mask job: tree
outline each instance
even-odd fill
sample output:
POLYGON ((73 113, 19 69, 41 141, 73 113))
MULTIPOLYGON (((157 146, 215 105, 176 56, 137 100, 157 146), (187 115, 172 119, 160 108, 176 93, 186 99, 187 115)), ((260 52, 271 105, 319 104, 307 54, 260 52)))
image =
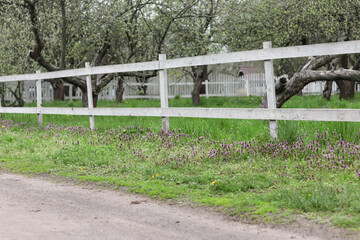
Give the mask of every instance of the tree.
MULTIPOLYGON (((112 6, 113 1, 85 1, 75 0, 71 1, 65 0, 56 1, 50 0, 24 0, 22 4, 17 1, 10 1, 0 0, 0 6, 7 6, 7 16, 11 19, 12 25, 21 25, 23 29, 21 32, 28 37, 31 36, 31 44, 25 45, 30 49, 29 53, 29 57, 35 61, 37 65, 43 68, 47 71, 54 71, 82 67, 86 61, 91 62, 91 66, 101 65, 106 62, 106 55, 110 46, 109 41, 109 36, 114 19, 121 17, 123 13, 127 11, 126 7, 122 12, 114 12, 112 6), (15 12, 20 12, 24 17, 19 20, 10 16, 15 12)), ((71 77, 62 79, 52 80, 51 83, 54 86, 55 96, 62 100, 64 93, 62 81, 64 81, 74 85, 82 90, 83 107, 87 106, 87 89, 85 80, 78 77, 71 77)), ((93 90, 94 106, 96 106, 98 93, 112 80, 111 76, 107 75, 101 77, 100 81, 93 79, 93 90)), ((19 43, 19 38, 15 40, 19 43)))
MULTIPOLYGON (((3 75, 16 74, 30 72, 35 72, 35 64, 32 64, 27 57, 27 52, 23 51, 24 47, 30 45, 31 39, 23 30, 23 26, 18 23, 27 17, 20 11, 13 11, 13 5, 9 4, 0 4, 0 53, 1 51, 0 60, 0 74, 3 75), (12 11, 11 15, 7 14, 12 11)), ((23 86, 23 82, 18 82, 14 83, 0 83, 0 100, 2 106, 24 106, 24 100, 22 94, 23 86), (6 92, 10 92, 14 96, 15 100, 14 102, 5 102, 5 96, 6 92)))
MULTIPOLYGON (((279 0, 243 1, 234 0, 228 2, 227 8, 229 13, 223 21, 226 30, 223 34, 230 37, 222 38, 231 51, 258 48, 263 41, 272 41, 274 47, 282 47, 296 45, 302 45, 329 42, 334 42, 342 40, 351 40, 358 39, 360 35, 359 27, 360 19, 358 14, 360 6, 356 0, 337 1, 331 0, 321 0, 317 1, 307 0, 298 1, 294 0, 284 1, 279 0)), ((292 77, 296 73, 298 76, 306 63, 302 58, 297 60, 280 60, 275 62, 275 67, 276 73, 280 75, 285 73, 292 77)), ((341 91, 340 98, 352 97, 353 91, 353 82, 347 82, 342 79, 337 80, 341 91)), ((349 62, 356 62, 355 56, 350 56, 349 62)), ((344 60, 342 66, 345 66, 346 60, 344 60)), ((319 67, 325 67, 325 65, 319 67)))
MULTIPOLYGON (((116 20, 115 27, 110 37, 112 47, 109 54, 113 63, 128 63, 144 61, 150 61, 157 60, 160 53, 166 52, 167 38, 174 33, 172 26, 180 19, 185 18, 188 11, 194 7, 198 0, 176 1, 167 0, 154 2, 150 1, 127 1, 126 6, 129 10, 123 17, 116 20)), ((134 77, 138 83, 147 83, 149 79, 157 75, 157 71, 147 71, 145 72, 138 72, 118 74, 118 87, 116 93, 116 99, 119 103, 122 100, 123 88, 125 77, 134 77)), ((138 88, 140 94, 146 95, 147 87, 144 85, 138 88)))
MULTIPOLYGON (((63 0, 56 2, 52 1, 52 7, 49 2, 43 1, 25 0, 25 7, 28 11, 35 45, 30 52, 30 57, 48 71, 56 71, 68 68, 80 67, 84 62, 90 60, 91 66, 101 65, 110 46, 108 38, 111 21, 103 16, 107 16, 111 11, 109 4, 96 2, 69 1, 63 0), (44 39, 43 35, 48 37, 54 35, 56 39, 44 39), (57 17, 53 12, 60 12, 61 17, 57 17), (44 24, 45 20, 55 25, 44 24), (69 14, 65 14, 68 8, 69 14), (49 45, 47 48, 45 42, 49 45), (39 21, 44 18, 43 22, 39 21), (60 7, 60 10, 55 8, 60 7)), ((75 76, 70 78, 64 78, 63 80, 81 89, 83 108, 88 105, 86 82, 81 78, 75 76)), ((94 78, 92 82, 93 88, 93 97, 94 105, 96 108, 98 95, 103 88, 111 81, 112 76, 104 76, 99 82, 94 78)), ((62 85, 59 80, 55 80, 58 86, 62 85)))
MULTIPOLYGON (((193 56, 204 55, 215 52, 219 50, 219 45, 216 44, 216 34, 218 30, 218 26, 216 23, 221 13, 221 4, 225 2, 221 0, 213 0, 209 1, 198 1, 185 17, 175 23, 174 30, 173 28, 174 33, 169 40, 168 52, 173 56, 193 56)), ((203 82, 208 79, 209 71, 208 66, 199 66, 193 67, 189 70, 185 70, 193 78, 194 86, 191 93, 192 97, 192 103, 196 106, 200 104, 200 94, 203 82)))
MULTIPOLYGON (((163 52, 173 25, 178 19, 185 18, 185 14, 197 4, 199 0, 176 1, 172 0, 137 0, 127 1, 104 0, 100 1, 62 0, 57 1, 51 0, 24 0, 20 3, 15 0, 0 0, 0 5, 8 8, 6 12, 11 21, 21 26, 24 34, 31 39, 30 44, 25 45, 30 49, 29 56, 37 65, 48 71, 55 71, 82 67, 86 61, 91 62, 91 66, 96 66, 104 64, 119 64, 157 60, 159 54, 163 52), (15 20, 12 16, 14 12, 20 12, 25 17, 15 20)), ((96 106, 98 94, 116 76, 119 80, 119 85, 117 91, 117 100, 120 101, 122 97, 124 80, 128 76, 135 77, 138 82, 147 82, 149 78, 157 75, 157 71, 114 74, 103 75, 98 79, 92 78, 94 106, 96 106)), ((50 80, 56 93, 55 97, 62 99, 64 95, 63 81, 74 85, 82 90, 82 98, 83 106, 87 107, 87 88, 84 79, 77 77, 50 80)), ((139 87, 145 95, 146 87, 139 87)))
MULTIPOLYGON (((354 65, 352 69, 343 69, 343 68, 336 70, 317 70, 320 68, 332 62, 337 56, 324 56, 320 57, 316 57, 310 58, 307 64, 297 73, 288 81, 281 79, 277 81, 275 85, 276 91, 276 104, 279 109, 287 100, 288 100, 308 84, 315 81, 330 81, 347 80, 353 82, 357 82, 360 78, 360 71, 358 71, 359 67, 360 59, 354 65)), ((265 93, 265 95, 261 102, 260 107, 267 108, 267 98, 265 93)))

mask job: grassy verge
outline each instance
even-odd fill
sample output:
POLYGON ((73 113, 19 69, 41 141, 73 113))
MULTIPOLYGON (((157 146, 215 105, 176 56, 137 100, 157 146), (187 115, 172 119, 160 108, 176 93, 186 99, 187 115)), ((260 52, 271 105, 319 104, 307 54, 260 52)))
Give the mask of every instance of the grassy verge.
MULTIPOLYGON (((4 119, 0 120, 0 168, 21 173, 40 174, 44 173, 56 176, 63 176, 84 181, 104 182, 126 187, 130 191, 144 194, 160 199, 184 200, 207 206, 217 206, 228 213, 248 220, 274 223, 284 221, 294 214, 303 214, 310 218, 328 219, 333 225, 360 231, 360 170, 359 127, 356 123, 279 122, 283 138, 278 142, 269 141, 267 122, 252 121, 186 119, 172 119, 172 127, 180 129, 167 133, 159 131, 161 120, 154 118, 97 118, 97 122, 104 126, 92 132, 81 124, 80 117, 58 117, 57 121, 67 123, 57 124, 55 119, 48 121, 43 129, 38 129, 32 120, 26 124, 24 120, 20 122, 4 119)), ((316 99, 311 104, 317 104, 316 99)))
MULTIPOLYGON (((198 137, 205 135, 215 139, 246 140, 256 139, 259 140, 269 140, 268 121, 248 120, 214 119, 184 118, 170 118, 170 125, 172 129, 179 129, 183 132, 189 134, 195 133, 198 137)), ((355 139, 360 127, 360 123, 332 122, 287 121, 279 121, 279 134, 280 140, 294 141, 300 136, 310 140, 316 131, 336 131, 349 141, 355 139)), ((338 96, 333 96, 330 103, 319 96, 295 96, 282 107, 287 108, 349 108, 360 109, 360 94, 357 94, 355 100, 345 101, 338 100, 338 96)), ((100 129, 105 129, 140 125, 145 128, 150 128, 157 131, 161 128, 161 119, 152 117, 108 117, 100 116, 95 118, 96 127, 100 129)), ((200 107, 225 108, 258 108, 262 97, 211 97, 208 99, 202 98, 200 107)), ((44 115, 44 125, 51 123, 60 125, 89 127, 89 117, 83 116, 44 115)), ((112 101, 99 101, 98 107, 124 107, 128 108, 133 107, 160 107, 160 100, 146 99, 138 100, 132 100, 127 100, 122 103, 116 103, 112 101)), ((1 118, 21 122, 36 123, 36 116, 28 114, 3 114, 1 118)), ((43 107, 81 107, 81 101, 68 101, 58 102, 44 102, 43 107)), ((169 107, 193 107, 190 98, 176 98, 169 101, 169 107)), ((28 107, 35 107, 37 103, 32 103, 25 105, 28 107)))

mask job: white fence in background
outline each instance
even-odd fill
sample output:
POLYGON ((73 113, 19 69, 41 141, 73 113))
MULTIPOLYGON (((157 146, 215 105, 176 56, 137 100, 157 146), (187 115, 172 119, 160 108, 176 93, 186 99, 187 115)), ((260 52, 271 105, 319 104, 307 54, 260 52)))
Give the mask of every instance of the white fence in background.
MULTIPOLYGON (((264 94, 266 90, 265 79, 264 73, 257 73, 249 74, 243 77, 235 77, 231 75, 218 73, 216 74, 213 73, 209 75, 209 80, 202 83, 204 86, 205 92, 201 95, 206 97, 217 96, 260 96, 264 94)), ((148 83, 137 83, 133 81, 129 81, 124 84, 124 99, 137 98, 160 98, 160 85, 158 76, 150 79, 148 83), (146 95, 140 95, 138 87, 147 86, 146 95)), ((177 94, 183 98, 191 97, 191 92, 193 88, 193 83, 190 77, 185 77, 180 79, 176 79, 170 74, 168 74, 168 78, 169 82, 168 87, 169 98, 174 98, 177 94)), ((114 100, 115 98, 115 93, 117 85, 117 81, 115 80, 110 83, 102 92, 99 99, 114 100)))
MULTIPOLYGON (((209 80, 202 83, 206 92, 200 95, 203 96, 209 97, 216 96, 222 96, 226 97, 233 96, 263 96, 266 90, 265 77, 264 73, 256 73, 248 74, 243 77, 235 77, 229 74, 215 73, 209 74, 209 80)), ((146 83, 137 83, 134 79, 126 78, 124 89, 123 99, 150 98, 160 98, 159 77, 153 77, 146 83), (144 86, 147 88, 146 94, 140 94, 139 88, 144 86)), ((189 77, 183 77, 179 79, 168 73, 169 84, 168 85, 169 98, 174 98, 177 94, 183 98, 191 97, 191 92, 193 88, 193 80, 189 77)), ((103 89, 99 95, 99 100, 115 100, 116 96, 116 91, 118 84, 118 80, 114 79, 103 89)), ((23 97, 25 102, 36 102, 36 85, 35 81, 25 81, 23 88, 23 97)), ((65 83, 65 99, 70 100, 81 99, 82 95, 81 90, 71 85, 72 84, 65 83)), ((53 90, 51 84, 45 81, 42 87, 42 91, 43 101, 53 101, 53 90)), ((5 101, 12 101, 16 99, 10 91, 6 91, 5 96, 5 101)), ((7 87, 16 88, 16 83, 7 83, 7 87)))
POLYGON ((20 113, 37 114, 38 122, 42 126, 42 114, 81 115, 86 115, 90 117, 90 128, 94 130, 95 126, 94 116, 140 116, 163 117, 162 126, 164 131, 169 131, 169 117, 187 117, 210 118, 239 119, 249 119, 270 120, 270 133, 273 138, 278 138, 278 129, 276 120, 297 120, 320 121, 349 121, 360 122, 360 109, 276 109, 276 102, 273 63, 273 59, 293 58, 328 55, 334 55, 360 53, 360 41, 349 41, 343 42, 311 45, 279 48, 271 48, 271 42, 264 43, 264 49, 248 51, 184 58, 166 60, 166 55, 160 55, 158 61, 126 64, 91 67, 87 63, 85 68, 42 73, 4 76, 0 76, 0 82, 29 81, 36 81, 37 108, 26 108, 0 107, 0 113, 20 113), (266 83, 267 87, 268 109, 222 108, 168 108, 168 88, 167 69, 206 65, 240 62, 247 62, 250 61, 264 61, 266 83), (161 108, 93 108, 92 103, 91 75, 125 72, 147 71, 156 69, 159 73, 161 108), (42 107, 42 80, 60 78, 71 77, 74 76, 86 76, 89 104, 88 108, 50 108, 42 107))
MULTIPOLYGON (((226 97, 239 96, 237 97, 252 96, 263 96, 266 91, 265 77, 265 73, 256 73, 248 74, 242 77, 235 77, 228 74, 216 73, 212 73, 207 81, 203 82, 205 92, 200 96, 208 97, 219 96, 226 97)), ((124 90, 123 99, 160 98, 159 78, 155 77, 150 79, 148 83, 138 83, 131 79, 127 79, 124 85, 124 90), (147 90, 145 95, 140 94, 139 87, 146 86, 147 90)), ((193 88, 193 83, 190 77, 184 77, 179 80, 168 74, 169 83, 168 85, 169 99, 178 95, 183 98, 191 97, 191 92, 193 88)), ((99 100, 115 100, 118 82, 115 78, 103 89, 99 95, 99 100)), ((36 85, 35 81, 25 81, 23 89, 23 97, 25 102, 36 102, 36 85)), ((325 86, 325 82, 314 82, 307 85, 303 90, 303 94, 308 95, 312 95, 321 94, 325 86)), ((81 90, 65 82, 65 99, 72 100, 81 99, 82 95, 81 90)), ((44 82, 42 85, 42 95, 43 101, 53 101, 53 91, 50 82, 44 82)), ((5 91, 5 101, 13 101, 16 99, 10 91, 5 91)), ((15 89, 17 83, 8 83, 8 87, 15 89)), ((333 93, 336 93, 337 85, 333 81, 333 93)))

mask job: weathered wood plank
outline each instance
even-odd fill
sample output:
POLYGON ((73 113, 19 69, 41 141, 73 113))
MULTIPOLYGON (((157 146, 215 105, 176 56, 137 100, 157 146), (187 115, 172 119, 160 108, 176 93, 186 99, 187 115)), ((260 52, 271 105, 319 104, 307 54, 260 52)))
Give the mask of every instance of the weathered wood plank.
POLYGON ((355 41, 341 42, 332 43, 318 44, 302 46, 297 46, 277 48, 254 50, 238 52, 218 54, 209 55, 168 60, 160 63, 161 68, 176 68, 194 66, 205 65, 220 64, 238 62, 272 60, 286 58, 295 58, 315 56, 328 55, 348 54, 360 52, 360 40, 355 41))
MULTIPOLYGON (((92 86, 91 75, 87 75, 86 78, 87 90, 88 106, 89 110, 93 109, 93 101, 92 86)), ((95 129, 95 119, 94 115, 90 115, 89 119, 90 125, 90 129, 93 130, 95 129)), ((86 62, 85 64, 85 68, 88 70, 91 70, 90 62, 86 62)))
POLYGON ((238 52, 217 54, 193 57, 189 57, 176 59, 158 61, 124 64, 112 65, 93 67, 89 69, 84 68, 34 74, 28 74, 5 76, 0 76, 0 82, 23 81, 42 79, 50 79, 77 76, 81 76, 112 73, 119 72, 128 72, 165 69, 204 65, 220 64, 238 62, 255 61, 270 60, 286 58, 295 58, 315 56, 326 55, 332 55, 358 53, 360 52, 360 40, 352 41, 299 46, 265 49, 238 52))
MULTIPOLYGON (((163 69, 159 71, 159 78, 160 90, 160 94, 161 108, 163 109, 168 108, 168 87, 167 74, 167 70, 165 69, 163 69)), ((169 131, 170 129, 170 127, 169 118, 164 116, 162 118, 162 130, 165 131, 169 131)), ((163 61, 166 60, 166 55, 164 54, 160 54, 159 57, 159 61, 163 61)))
MULTIPOLYGON (((276 109, 276 101, 275 84, 275 80, 273 64, 273 60, 266 60, 265 62, 264 60, 265 77, 267 88, 267 98, 268 106, 266 106, 270 109, 276 109)), ((278 125, 276 120, 270 120, 269 124, 270 130, 270 134, 273 139, 278 139, 278 125)), ((264 50, 271 49, 272 47, 272 43, 270 42, 264 42, 263 45, 264 50)))
MULTIPOLYGON (((258 108, 254 109, 248 108, 167 108, 163 109, 159 108, 95 108, 91 110, 84 108, 52 108, 42 107, 39 113, 46 114, 69 115, 87 115, 104 116, 133 116, 156 117, 160 117, 164 116, 169 117, 180 117, 203 118, 237 119, 262 120, 288 120, 311 121, 335 121, 360 122, 360 110, 356 109, 262 109, 258 108)), ((4 107, 0 109, 0 113, 12 113, 37 114, 37 108, 12 108, 4 107)))
POLYGON ((100 74, 104 74, 120 72, 133 72, 137 71, 158 70, 159 68, 159 61, 153 61, 151 62, 144 62, 127 64, 109 65, 105 66, 91 67, 90 69, 84 68, 80 68, 76 69, 48 72, 36 74, 27 74, 4 76, 0 76, 0 82, 23 81, 27 81, 41 79, 45 80, 46 79, 64 78, 68 77, 83 76, 100 74))
MULTIPOLYGON (((43 124, 43 117, 41 113, 40 114, 42 103, 42 88, 41 84, 42 80, 40 79, 36 81, 36 86, 37 102, 37 116, 38 126, 42 126, 43 124)), ((37 71, 37 73, 40 73, 40 71, 37 71)))

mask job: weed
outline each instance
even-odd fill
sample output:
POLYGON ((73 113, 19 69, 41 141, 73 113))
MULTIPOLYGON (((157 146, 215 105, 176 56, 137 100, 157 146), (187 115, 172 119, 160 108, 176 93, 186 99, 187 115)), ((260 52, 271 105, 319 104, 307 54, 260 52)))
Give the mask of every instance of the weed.
MULTIPOLYGON (((356 229, 360 227, 358 216, 360 212, 360 170, 359 123, 294 122, 280 121, 280 141, 270 140, 267 121, 232 120, 224 119, 170 118, 173 131, 165 132, 160 130, 161 118, 129 117, 95 117, 98 127, 94 132, 88 129, 88 117, 44 115, 44 128, 37 128, 35 116, 4 114, 0 122, 0 144, 7 147, 0 147, 0 169, 26 173, 44 173, 83 180, 109 183, 129 187, 129 191, 137 192, 161 199, 187 199, 194 202, 221 207, 228 210, 230 214, 245 216, 256 219, 270 220, 273 214, 295 212, 313 214, 332 218, 333 225, 356 229)), ((261 98, 252 98, 216 98, 202 99, 202 106, 226 105, 228 107, 255 107, 261 98)), ((154 100, 129 100, 129 102, 118 104, 100 101, 98 106, 107 107, 150 107, 159 106, 159 102, 154 100)), ((335 103, 323 102, 316 97, 310 96, 288 102, 288 106, 304 104, 309 107, 326 104, 330 105, 335 103)), ((183 105, 190 108, 191 100, 181 98, 170 101, 172 105, 183 105)), ((73 101, 74 107, 80 107, 80 101, 73 101)), ((69 103, 55 103, 67 108, 69 103)))

